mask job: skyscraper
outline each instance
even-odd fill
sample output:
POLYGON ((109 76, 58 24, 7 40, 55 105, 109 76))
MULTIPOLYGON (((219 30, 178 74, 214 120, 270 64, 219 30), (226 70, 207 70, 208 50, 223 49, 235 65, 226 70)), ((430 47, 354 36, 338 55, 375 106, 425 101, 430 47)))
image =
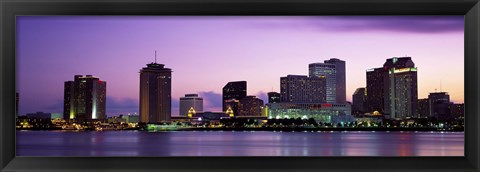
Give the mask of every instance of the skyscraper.
POLYGON ((326 82, 324 76, 316 77, 317 76, 309 77, 301 75, 288 75, 285 77, 280 77, 280 85, 281 91, 280 96, 281 102, 304 103, 326 103, 326 82))
POLYGON ((74 75, 74 81, 66 81, 64 84, 64 119, 68 121, 68 119, 75 119, 81 121, 96 119, 106 119, 106 82, 102 81, 98 78, 91 75, 81 76, 83 75, 74 75))
POLYGON ((223 87, 222 100, 222 110, 224 113, 227 109, 231 108, 232 109, 234 114, 237 115, 239 111, 238 110, 239 101, 245 97, 247 96, 247 82, 245 81, 237 81, 233 82, 229 82, 223 87))
POLYGON ((450 99, 449 95, 445 92, 433 92, 435 93, 431 93, 428 95, 429 113, 429 117, 434 117, 443 119, 450 118, 450 99))
POLYGON ((180 103, 179 114, 180 116, 184 116, 184 117, 188 116, 189 112, 193 110, 195 113, 199 113, 203 112, 203 98, 199 97, 198 98, 198 94, 185 94, 185 97, 181 97, 180 100, 179 105, 180 103))
POLYGON ((239 115, 237 116, 261 116, 262 111, 262 107, 264 103, 263 100, 260 99, 255 96, 246 96, 240 100, 239 115))
POLYGON ((410 57, 396 57, 387 59, 383 66, 384 70, 389 71, 384 76, 384 98, 385 113, 389 115, 391 119, 394 118, 417 117, 418 91, 417 82, 417 69, 414 64, 410 57))
POLYGON ((168 68, 165 68, 163 64, 156 63, 151 63, 146 65, 148 66, 143 68, 140 71, 140 122, 153 123, 155 122, 170 121, 171 113, 171 77, 172 70, 168 68))
POLYGON ((315 76, 317 77, 322 76, 326 77, 326 103, 331 103, 346 104, 346 82, 345 61, 340 60, 335 58, 328 59, 330 60, 325 60, 324 63, 313 63, 309 64, 309 77, 315 76))
POLYGON ((367 92, 365 88, 357 88, 353 95, 352 96, 352 113, 356 115, 359 115, 367 112, 367 101, 366 103, 367 97, 367 92))
POLYGON ((376 69, 371 69, 367 70, 366 75, 366 90, 368 90, 367 97, 367 111, 369 112, 373 112, 377 111, 382 114, 384 113, 384 86, 385 88, 384 81, 384 76, 386 72, 387 71, 382 68, 374 68, 376 69))
POLYGON ((269 92, 267 93, 268 95, 268 103, 276 103, 280 102, 280 93, 274 92, 269 92))

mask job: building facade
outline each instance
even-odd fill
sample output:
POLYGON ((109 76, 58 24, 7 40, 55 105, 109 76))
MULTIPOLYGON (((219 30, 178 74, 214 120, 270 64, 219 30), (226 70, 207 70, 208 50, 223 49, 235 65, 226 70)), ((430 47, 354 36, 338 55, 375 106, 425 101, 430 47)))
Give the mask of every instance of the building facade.
POLYGON ((101 80, 98 78, 91 75, 81 76, 83 75, 74 75, 74 81, 66 81, 64 84, 64 111, 63 115, 65 120, 74 119, 82 121, 96 119, 106 119, 106 82, 101 80))
POLYGON ((288 75, 288 76, 280 78, 280 86, 281 90, 280 95, 281 102, 304 103, 326 103, 326 81, 324 76, 316 77, 317 76, 309 77, 301 75, 288 75))
POLYGON ((355 115, 360 115, 365 113, 368 112, 367 109, 367 93, 366 88, 357 88, 353 95, 352 96, 352 114, 355 115))
POLYGON ((373 68, 375 69, 370 69, 366 71, 366 90, 368 90, 367 97, 367 111, 372 113, 376 111, 382 114, 384 113, 384 86, 385 88, 384 81, 384 76, 386 72, 387 71, 382 68, 373 68))
POLYGON ((344 61, 335 58, 331 58, 333 59, 326 60, 322 63, 313 63, 309 64, 309 76, 311 77, 315 76, 318 77, 322 76, 326 78, 326 103, 335 103, 342 104, 346 103, 346 74, 345 70, 346 66, 344 61))
POLYGON ((140 70, 140 95, 139 93, 140 101, 140 122, 151 123, 166 121, 170 121, 171 113, 171 88, 172 70, 168 68, 165 68, 163 64, 154 63, 150 63, 145 67, 140 70))
POLYGON ((418 95, 417 78, 417 69, 414 64, 410 57, 394 57, 387 60, 384 64, 383 68, 388 71, 384 77, 384 106, 385 114, 393 119, 399 119, 409 117, 418 117, 417 112, 418 95))
POLYGON ((445 92, 433 92, 435 93, 430 93, 428 97, 429 107, 429 117, 434 117, 443 119, 450 118, 450 99, 449 95, 445 92))
POLYGON ((281 102, 283 103, 277 103, 267 104, 268 110, 267 117, 270 119, 298 118, 306 119, 313 118, 315 121, 324 123, 339 122, 336 119, 347 116, 349 118, 344 119, 353 119, 348 116, 351 116, 351 106, 348 104, 337 104, 305 103, 287 103, 281 102))
POLYGON ((465 108, 463 107, 465 107, 463 103, 459 104, 452 103, 450 106, 450 112, 452 117, 457 118, 464 117, 465 113, 465 108))
POLYGON ((269 92, 267 93, 268 97, 268 103, 279 103, 281 101, 280 98, 281 97, 280 93, 276 92, 269 92))
POLYGON ((223 87, 222 92, 222 112, 226 112, 229 108, 232 109, 234 114, 238 114, 239 110, 238 109, 240 100, 247 96, 247 82, 245 81, 236 81, 232 82, 229 82, 223 87))
POLYGON ((198 94, 185 94, 185 97, 181 97, 180 99, 179 106, 179 115, 184 117, 188 116, 190 110, 191 112, 192 108, 195 113, 199 113, 203 112, 203 98, 199 97, 198 94))
POLYGON ((429 117, 429 99, 427 98, 423 98, 425 99, 418 99, 418 104, 417 109, 418 117, 423 118, 429 117))
POLYGON ((240 110, 238 116, 261 116, 262 114, 262 109, 264 104, 263 100, 262 100, 255 96, 247 96, 240 100, 240 104, 239 108, 240 110))

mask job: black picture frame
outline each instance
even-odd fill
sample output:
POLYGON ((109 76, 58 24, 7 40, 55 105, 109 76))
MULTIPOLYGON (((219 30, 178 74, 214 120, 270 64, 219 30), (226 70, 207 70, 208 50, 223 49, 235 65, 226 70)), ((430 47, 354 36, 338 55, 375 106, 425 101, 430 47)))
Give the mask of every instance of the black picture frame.
POLYGON ((158 171, 338 171, 465 171, 479 171, 479 138, 479 89, 480 45, 480 7, 479 0, 0 0, 0 50, 1 54, 0 61, 0 137, 1 141, 0 156, 0 171, 158 171), (15 76, 16 71, 15 48, 15 17, 20 15, 465 15, 465 102, 466 106, 465 125, 465 157, 200 157, 65 157, 15 157, 15 76))

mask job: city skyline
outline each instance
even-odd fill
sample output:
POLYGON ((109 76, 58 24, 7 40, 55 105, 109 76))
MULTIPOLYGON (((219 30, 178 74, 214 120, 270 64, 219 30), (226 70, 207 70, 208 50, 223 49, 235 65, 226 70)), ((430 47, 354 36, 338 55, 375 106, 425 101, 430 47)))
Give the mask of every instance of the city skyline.
POLYGON ((308 75, 308 64, 321 62, 333 58, 344 60, 346 64, 347 101, 352 101, 351 97, 356 88, 365 87, 366 70, 379 66, 389 58, 406 55, 411 56, 419 70, 418 75, 419 100, 435 90, 448 92, 453 102, 463 103, 463 17, 389 17, 403 26, 398 28, 386 26, 395 22, 385 20, 386 17, 220 17, 19 17, 17 29, 18 49, 18 90, 20 94, 20 115, 37 111, 52 112, 62 112, 63 96, 63 82, 78 74, 97 76, 108 82, 107 107, 107 114, 111 115, 121 113, 138 112, 138 70, 146 64, 154 61, 153 51, 158 50, 158 63, 164 64, 172 69, 172 115, 177 116, 179 98, 186 94, 197 93, 205 99, 205 111, 221 111, 222 88, 227 82, 241 80, 247 81, 247 95, 255 95, 267 102, 266 93, 271 91, 280 92, 280 77, 288 75, 308 75), (356 45, 365 45, 366 50, 355 55, 348 55, 345 51, 354 51, 356 45), (153 45, 144 44, 136 49, 129 47, 136 43, 140 44, 143 40, 153 45), (326 23, 338 28, 342 25, 344 29, 336 30, 324 25, 326 23), (379 27, 375 29, 363 26, 361 22, 379 27), (166 26, 159 30, 151 29, 147 26, 166 26), (352 32, 346 25, 354 26, 360 30, 352 32), (37 97, 45 97, 45 101, 37 102, 37 97), (429 25, 438 27, 443 26, 444 30, 433 27, 427 30, 429 25), (391 47, 382 47, 385 43, 391 42, 391 47), (126 23, 137 23, 128 28, 126 23), (357 42, 351 37, 364 39, 357 42), (428 23, 412 25, 416 22, 428 23), (124 42, 114 44, 114 40, 124 42), (88 63, 96 59, 100 62, 88 63), (344 45, 343 49, 334 46, 344 45), (381 50, 371 52, 372 48, 381 50), (220 37, 226 37, 231 43, 220 37), (434 60, 440 61, 429 65, 434 60), (327 45, 328 41, 335 45, 327 45), (322 41, 324 36, 329 39, 322 41), (235 28, 241 26, 241 30, 235 28))

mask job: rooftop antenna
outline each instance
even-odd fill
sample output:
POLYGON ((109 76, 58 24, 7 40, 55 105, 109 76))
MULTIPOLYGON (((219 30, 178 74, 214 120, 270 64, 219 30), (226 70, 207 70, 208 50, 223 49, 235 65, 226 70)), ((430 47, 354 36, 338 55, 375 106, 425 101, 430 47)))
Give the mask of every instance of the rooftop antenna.
POLYGON ((155 63, 157 63, 157 51, 155 49, 155 63))

